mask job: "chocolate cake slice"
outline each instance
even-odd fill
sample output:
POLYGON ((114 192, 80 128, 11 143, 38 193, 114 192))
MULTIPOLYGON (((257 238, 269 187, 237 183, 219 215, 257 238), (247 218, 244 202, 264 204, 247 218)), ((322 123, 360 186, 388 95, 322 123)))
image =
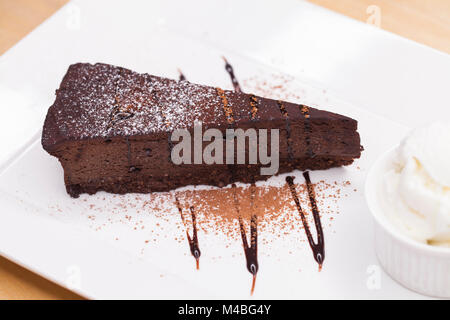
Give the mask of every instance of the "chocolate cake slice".
POLYGON ((177 81, 145 74, 141 74, 119 67, 103 64, 78 63, 70 66, 56 94, 56 100, 49 109, 45 120, 42 137, 43 148, 52 155, 58 158, 64 170, 64 179, 67 191, 72 197, 77 197, 82 193, 92 194, 100 190, 115 193, 166 191, 188 185, 205 185, 224 186, 233 182, 252 182, 270 177, 260 174, 260 164, 243 165, 211 164, 173 164, 170 155, 174 144, 170 138, 175 129, 186 129, 192 132, 196 121, 202 121, 203 129, 214 128, 224 131, 229 128, 279 129, 279 174, 297 169, 324 169, 351 164, 355 158, 359 158, 362 150, 356 120, 337 114, 287 102, 271 100, 253 95, 194 84, 184 80, 177 81))

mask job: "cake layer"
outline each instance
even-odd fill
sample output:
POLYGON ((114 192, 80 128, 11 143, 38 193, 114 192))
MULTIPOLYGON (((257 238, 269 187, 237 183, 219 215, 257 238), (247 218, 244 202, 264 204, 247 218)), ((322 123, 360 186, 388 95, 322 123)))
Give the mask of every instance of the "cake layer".
MULTIPOLYGON (((357 130, 357 121, 341 115, 287 102, 277 101, 252 95, 157 77, 146 74, 139 74, 123 68, 102 64, 75 64, 70 67, 57 91, 55 103, 50 107, 45 121, 42 138, 42 144, 45 150, 59 159, 64 169, 65 181, 68 193, 75 197, 82 193, 94 193, 100 190, 116 193, 164 191, 192 184, 203 184, 221 186, 238 181, 249 182, 269 178, 259 173, 261 165, 193 164, 176 165, 171 161, 170 154, 174 143, 170 141, 170 136, 175 129, 186 129, 193 134, 196 121, 202 121, 203 129, 216 128, 223 132, 228 128, 279 129, 279 173, 288 172, 294 169, 322 169, 351 164, 361 153, 360 139, 357 130)), ((245 154, 248 160, 248 146, 245 154)))

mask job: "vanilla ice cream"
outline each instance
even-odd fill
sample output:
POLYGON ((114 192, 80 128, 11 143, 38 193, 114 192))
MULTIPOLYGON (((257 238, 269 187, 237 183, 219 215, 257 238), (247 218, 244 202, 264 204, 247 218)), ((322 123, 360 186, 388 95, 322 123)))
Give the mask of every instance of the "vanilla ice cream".
POLYGON ((392 164, 392 168, 383 177, 383 188, 382 192, 386 211, 393 222, 408 236, 421 242, 441 246, 450 246, 450 123, 439 122, 431 125, 413 130, 409 136, 404 139, 398 148, 392 164))

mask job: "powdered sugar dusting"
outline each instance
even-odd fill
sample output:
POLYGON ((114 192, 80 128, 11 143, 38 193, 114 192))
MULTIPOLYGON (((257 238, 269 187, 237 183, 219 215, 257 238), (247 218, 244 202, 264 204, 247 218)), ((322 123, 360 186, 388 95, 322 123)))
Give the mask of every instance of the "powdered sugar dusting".
POLYGON ((218 122, 223 116, 223 112, 220 106, 220 100, 214 88, 202 86, 185 81, 176 81, 152 76, 155 95, 161 108, 161 112, 166 122, 166 127, 170 130, 192 127, 195 121, 204 121, 210 123, 223 124, 218 122))
MULTIPOLYGON (((214 88, 197 85, 186 81, 177 81, 144 74, 139 74, 123 68, 102 64, 75 64, 70 67, 57 93, 56 101, 50 110, 59 134, 66 139, 105 138, 116 136, 123 136, 142 135, 154 133, 167 133, 178 128, 192 128, 195 121, 200 120, 207 125, 214 125, 218 127, 224 124, 220 101, 214 88)), ((44 138, 49 140, 51 132, 44 130, 44 138)))

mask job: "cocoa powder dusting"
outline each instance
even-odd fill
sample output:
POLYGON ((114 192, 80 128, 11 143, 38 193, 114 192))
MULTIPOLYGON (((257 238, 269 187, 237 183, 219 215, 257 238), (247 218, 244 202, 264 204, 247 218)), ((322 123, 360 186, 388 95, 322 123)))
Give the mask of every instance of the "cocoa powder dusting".
MULTIPOLYGON (((175 193, 182 211, 185 225, 180 221, 177 227, 192 230, 191 207, 195 209, 197 220, 197 229, 203 233, 223 233, 232 241, 240 241, 239 225, 238 220, 240 214, 246 228, 250 228, 250 223, 253 213, 258 218, 258 231, 279 235, 295 232, 303 228, 289 189, 287 185, 275 186, 265 184, 254 186, 254 194, 252 202, 252 191, 250 185, 238 185, 235 189, 238 202, 234 200, 234 193, 231 187, 203 189, 194 189, 143 195, 137 194, 132 197, 117 195, 113 196, 118 202, 107 209, 103 209, 101 205, 92 206, 87 217, 92 223, 91 227, 96 230, 101 230, 106 224, 99 225, 95 223, 94 213, 100 213, 105 210, 114 214, 117 218, 109 220, 107 224, 111 225, 116 223, 129 225, 135 231, 144 229, 144 221, 126 214, 129 208, 135 210, 141 215, 153 215, 162 221, 169 222, 168 212, 176 209, 175 193)), ((350 190, 350 182, 327 182, 322 180, 313 184, 316 194, 317 205, 324 222, 332 222, 335 215, 339 214, 338 200, 347 196, 347 189, 350 190), (325 203, 332 203, 332 205, 325 205, 325 203)), ((311 208, 307 192, 306 183, 295 184, 302 207, 306 216, 311 216, 311 208)), ((155 230, 148 230, 154 238, 150 240, 154 242, 165 233, 162 224, 157 223, 155 230)), ((182 242, 187 239, 180 237, 174 240, 182 242)))

